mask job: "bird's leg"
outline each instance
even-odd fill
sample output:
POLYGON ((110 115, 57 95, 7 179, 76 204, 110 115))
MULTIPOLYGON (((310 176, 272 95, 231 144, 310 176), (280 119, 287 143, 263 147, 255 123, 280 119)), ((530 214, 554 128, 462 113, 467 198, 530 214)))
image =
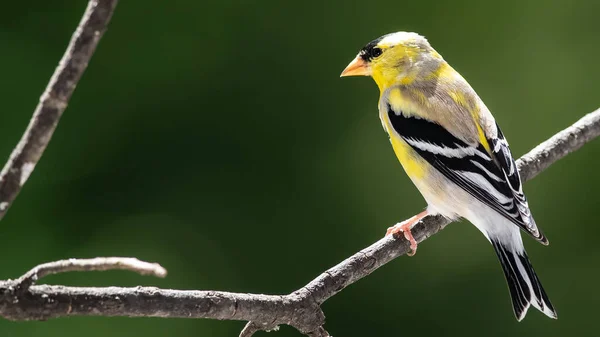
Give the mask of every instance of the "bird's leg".
POLYGON ((410 256, 414 256, 416 252, 417 247, 417 243, 413 236, 411 232, 412 227, 420 220, 428 214, 426 210, 414 216, 387 229, 386 236, 390 235, 394 235, 400 232, 403 232, 404 236, 410 243, 411 252, 406 255, 410 256))

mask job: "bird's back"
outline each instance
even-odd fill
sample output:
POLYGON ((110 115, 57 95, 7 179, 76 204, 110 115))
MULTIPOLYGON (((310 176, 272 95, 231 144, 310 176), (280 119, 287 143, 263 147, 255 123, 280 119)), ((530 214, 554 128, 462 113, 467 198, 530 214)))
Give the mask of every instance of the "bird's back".
POLYGON ((492 127, 495 123, 492 115, 472 88, 461 75, 444 61, 434 73, 421 79, 417 79, 406 85, 395 85, 383 91, 380 100, 380 113, 385 113, 388 103, 394 111, 402 111, 403 114, 427 119, 444 126, 451 134, 470 145, 474 145, 481 141, 482 136, 493 132, 492 127), (435 81, 428 79, 435 76, 435 81))

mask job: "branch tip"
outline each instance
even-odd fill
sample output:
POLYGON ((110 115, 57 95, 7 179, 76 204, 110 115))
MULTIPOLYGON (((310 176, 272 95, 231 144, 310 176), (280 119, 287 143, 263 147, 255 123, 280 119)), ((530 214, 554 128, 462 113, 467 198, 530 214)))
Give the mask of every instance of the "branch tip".
POLYGON ((251 321, 249 321, 244 327, 241 332, 239 336, 240 337, 250 337, 254 335, 254 333, 255 333, 261 330, 261 329, 258 325, 251 321))
POLYGON ((333 337, 321 326, 316 330, 307 334, 310 337, 333 337))
POLYGON ((76 271, 96 271, 119 270, 126 270, 138 273, 142 275, 151 275, 157 277, 164 278, 167 274, 166 269, 156 263, 152 263, 141 261, 135 258, 115 257, 99 257, 91 259, 72 259, 56 261, 42 264, 33 268, 17 280, 17 286, 20 291, 24 291, 31 287, 36 282, 43 277, 54 274, 76 271))

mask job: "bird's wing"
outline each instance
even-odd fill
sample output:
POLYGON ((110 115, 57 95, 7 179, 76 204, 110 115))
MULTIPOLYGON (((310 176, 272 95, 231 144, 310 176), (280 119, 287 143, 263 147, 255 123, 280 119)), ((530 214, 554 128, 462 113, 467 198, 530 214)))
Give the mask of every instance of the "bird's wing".
POLYGON ((524 194, 521 180, 518 169, 507 142, 499 126, 495 122, 496 136, 487 136, 487 140, 495 162, 500 169, 511 192, 515 203, 523 221, 527 226, 525 230, 529 232, 532 236, 544 244, 548 244, 548 240, 537 226, 531 214, 527 200, 524 194))
POLYGON ((518 226, 537 240, 547 245, 547 240, 537 227, 530 213, 526 198, 523 193, 519 174, 507 143, 499 129, 495 138, 487 139, 492 154, 488 153, 484 145, 480 143, 475 146, 469 144, 453 135, 439 124, 424 119, 397 113, 388 105, 388 115, 390 123, 396 133, 430 164, 450 180, 474 197, 493 209, 518 226))

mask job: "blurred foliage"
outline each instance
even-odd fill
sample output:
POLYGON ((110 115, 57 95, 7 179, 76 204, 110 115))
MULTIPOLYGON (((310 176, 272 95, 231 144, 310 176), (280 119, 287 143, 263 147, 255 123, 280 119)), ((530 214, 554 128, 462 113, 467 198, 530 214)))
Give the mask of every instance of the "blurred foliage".
MULTIPOLYGON (((37 263, 70 257, 131 256, 162 263, 170 272, 164 281, 121 272, 77 273, 49 277, 46 282, 74 285, 152 285, 162 287, 272 293, 286 293, 300 287, 327 268, 380 238, 388 226, 419 211, 426 205, 399 166, 376 114, 377 88, 369 78, 338 79, 340 72, 364 44, 385 33, 401 30, 416 31, 427 36, 434 47, 474 86, 498 120, 518 156, 600 105, 597 56, 600 52, 597 0, 419 1, 252 1, 130 0, 119 3, 111 24, 75 94, 46 153, 1 226, 2 238, 0 279, 15 278, 37 263)), ((596 336, 592 323, 600 306, 598 258, 597 191, 600 186, 600 142, 596 141, 556 164, 525 186, 532 210, 553 245, 546 248, 526 238, 529 255, 560 316, 554 322, 533 309, 522 323, 515 322, 503 274, 491 247, 473 225, 456 223, 423 244, 414 258, 400 258, 325 303, 328 330, 335 336, 419 335, 424 336, 596 336)), ((0 13, 0 91, 3 97, 0 156, 6 159, 20 136, 85 7, 85 1, 49 1, 5 2, 0 13)), ((147 336, 236 336, 244 323, 201 320, 106 318, 85 317, 21 323, 0 321, 0 336, 147 336)), ((272 336, 300 336, 290 328, 284 328, 272 336)))

